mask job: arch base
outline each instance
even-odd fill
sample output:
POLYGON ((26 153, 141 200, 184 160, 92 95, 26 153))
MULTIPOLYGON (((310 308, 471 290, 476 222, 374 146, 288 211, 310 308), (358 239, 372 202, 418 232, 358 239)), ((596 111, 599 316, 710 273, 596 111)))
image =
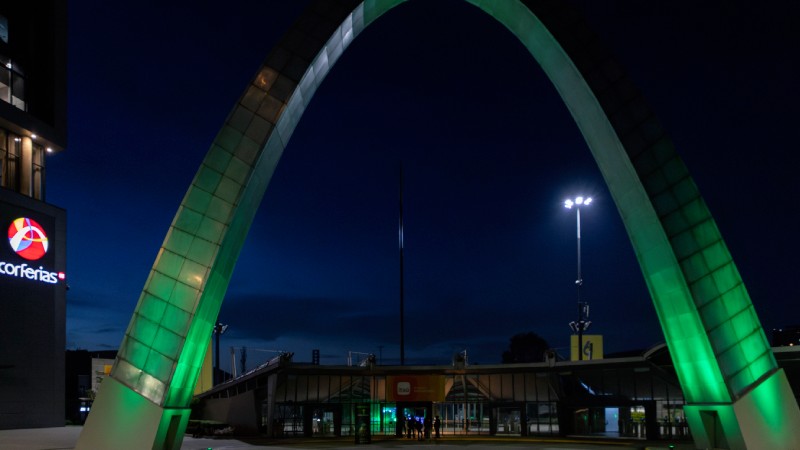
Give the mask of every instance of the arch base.
POLYGON ((81 433, 75 449, 80 450, 106 449, 133 450, 149 449, 158 450, 168 450, 179 449, 187 426, 191 410, 187 408, 181 409, 163 408, 151 402, 110 376, 103 381, 101 390, 104 395, 98 395, 81 433))
POLYGON ((791 450, 800 448, 800 439, 796 430, 800 430, 800 410, 783 369, 779 369, 764 379, 754 388, 733 403, 717 404, 688 404, 683 408, 697 448, 713 448, 737 450, 758 449, 791 450))

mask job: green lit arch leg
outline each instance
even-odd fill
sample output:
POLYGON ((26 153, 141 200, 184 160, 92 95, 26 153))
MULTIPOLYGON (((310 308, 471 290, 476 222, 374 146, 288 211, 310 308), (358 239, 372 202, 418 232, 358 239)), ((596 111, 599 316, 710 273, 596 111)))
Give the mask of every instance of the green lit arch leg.
MULTIPOLYGON (((688 404, 686 411, 695 440, 699 447, 722 446, 730 448, 800 448, 800 413, 783 372, 778 368, 743 283, 714 222, 685 167, 639 93, 575 15, 559 1, 467 0, 501 22, 525 45, 554 84, 578 124, 609 187, 627 229, 655 305, 688 404), (723 436, 723 442, 710 442, 713 435, 723 436)), ((235 264, 260 201, 288 140, 318 86, 352 40, 383 13, 400 4, 402 0, 316 0, 271 53, 234 108, 213 143, 180 206, 149 275, 124 338, 110 377, 104 382, 76 448, 179 449, 189 416, 189 405, 208 342, 235 264)))

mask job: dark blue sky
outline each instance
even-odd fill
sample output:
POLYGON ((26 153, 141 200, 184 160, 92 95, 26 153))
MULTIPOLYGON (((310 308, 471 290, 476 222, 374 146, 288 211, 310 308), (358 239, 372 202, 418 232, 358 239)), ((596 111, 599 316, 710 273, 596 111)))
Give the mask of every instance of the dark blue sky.
MULTIPOLYGON (((595 196, 595 203, 582 214, 583 275, 593 323, 590 332, 604 334, 606 352, 649 347, 664 340, 618 212, 576 126, 537 64, 503 27, 463 0, 412 1, 396 8, 362 33, 331 72, 304 114, 279 165, 238 263, 219 319, 231 327, 223 337, 223 348, 247 346, 250 365, 273 355, 256 349, 293 350, 296 361, 310 361, 312 349, 320 349, 325 364, 344 363, 349 351, 382 353, 385 364, 399 359, 398 168, 404 166, 406 363, 448 363, 453 353, 466 349, 471 362, 497 363, 512 334, 534 331, 566 356, 570 321, 575 319, 575 215, 561 206, 565 197, 581 193, 595 196)), ((216 132, 263 59, 306 2, 232 0, 198 5, 188 2, 138 2, 125 8, 98 1, 70 2, 69 149, 48 160, 48 201, 68 210, 68 348, 116 349, 174 213, 216 132)), ((792 199, 797 197, 797 88, 800 8, 784 0, 754 10, 747 2, 646 2, 620 1, 580 2, 594 28, 619 57, 668 130, 717 221, 766 329, 799 322, 795 229, 800 221, 792 199)))

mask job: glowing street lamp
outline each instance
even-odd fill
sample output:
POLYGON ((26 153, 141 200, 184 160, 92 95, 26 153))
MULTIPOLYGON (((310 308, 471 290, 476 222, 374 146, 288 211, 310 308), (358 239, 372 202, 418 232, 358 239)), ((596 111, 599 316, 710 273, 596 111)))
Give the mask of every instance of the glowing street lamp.
POLYGON ((589 205, 593 202, 591 197, 585 197, 579 196, 573 199, 568 199, 564 202, 564 206, 568 209, 575 209, 577 218, 577 278, 575 282, 577 290, 578 304, 578 320, 569 323, 571 329, 578 334, 578 359, 582 361, 583 351, 583 332, 589 328, 591 321, 587 321, 589 311, 588 302, 583 302, 581 293, 583 282, 581 268, 581 247, 580 218, 580 212, 581 208, 589 205))

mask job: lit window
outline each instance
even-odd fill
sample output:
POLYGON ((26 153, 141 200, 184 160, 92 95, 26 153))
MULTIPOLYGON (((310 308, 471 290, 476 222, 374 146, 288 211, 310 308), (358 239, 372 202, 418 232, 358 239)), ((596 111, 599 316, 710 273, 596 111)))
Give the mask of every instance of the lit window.
POLYGON ((25 91, 25 77, 20 67, 12 63, 10 59, 2 55, 0 55, 0 91, 0 100, 11 104, 24 111, 26 110, 25 91))

